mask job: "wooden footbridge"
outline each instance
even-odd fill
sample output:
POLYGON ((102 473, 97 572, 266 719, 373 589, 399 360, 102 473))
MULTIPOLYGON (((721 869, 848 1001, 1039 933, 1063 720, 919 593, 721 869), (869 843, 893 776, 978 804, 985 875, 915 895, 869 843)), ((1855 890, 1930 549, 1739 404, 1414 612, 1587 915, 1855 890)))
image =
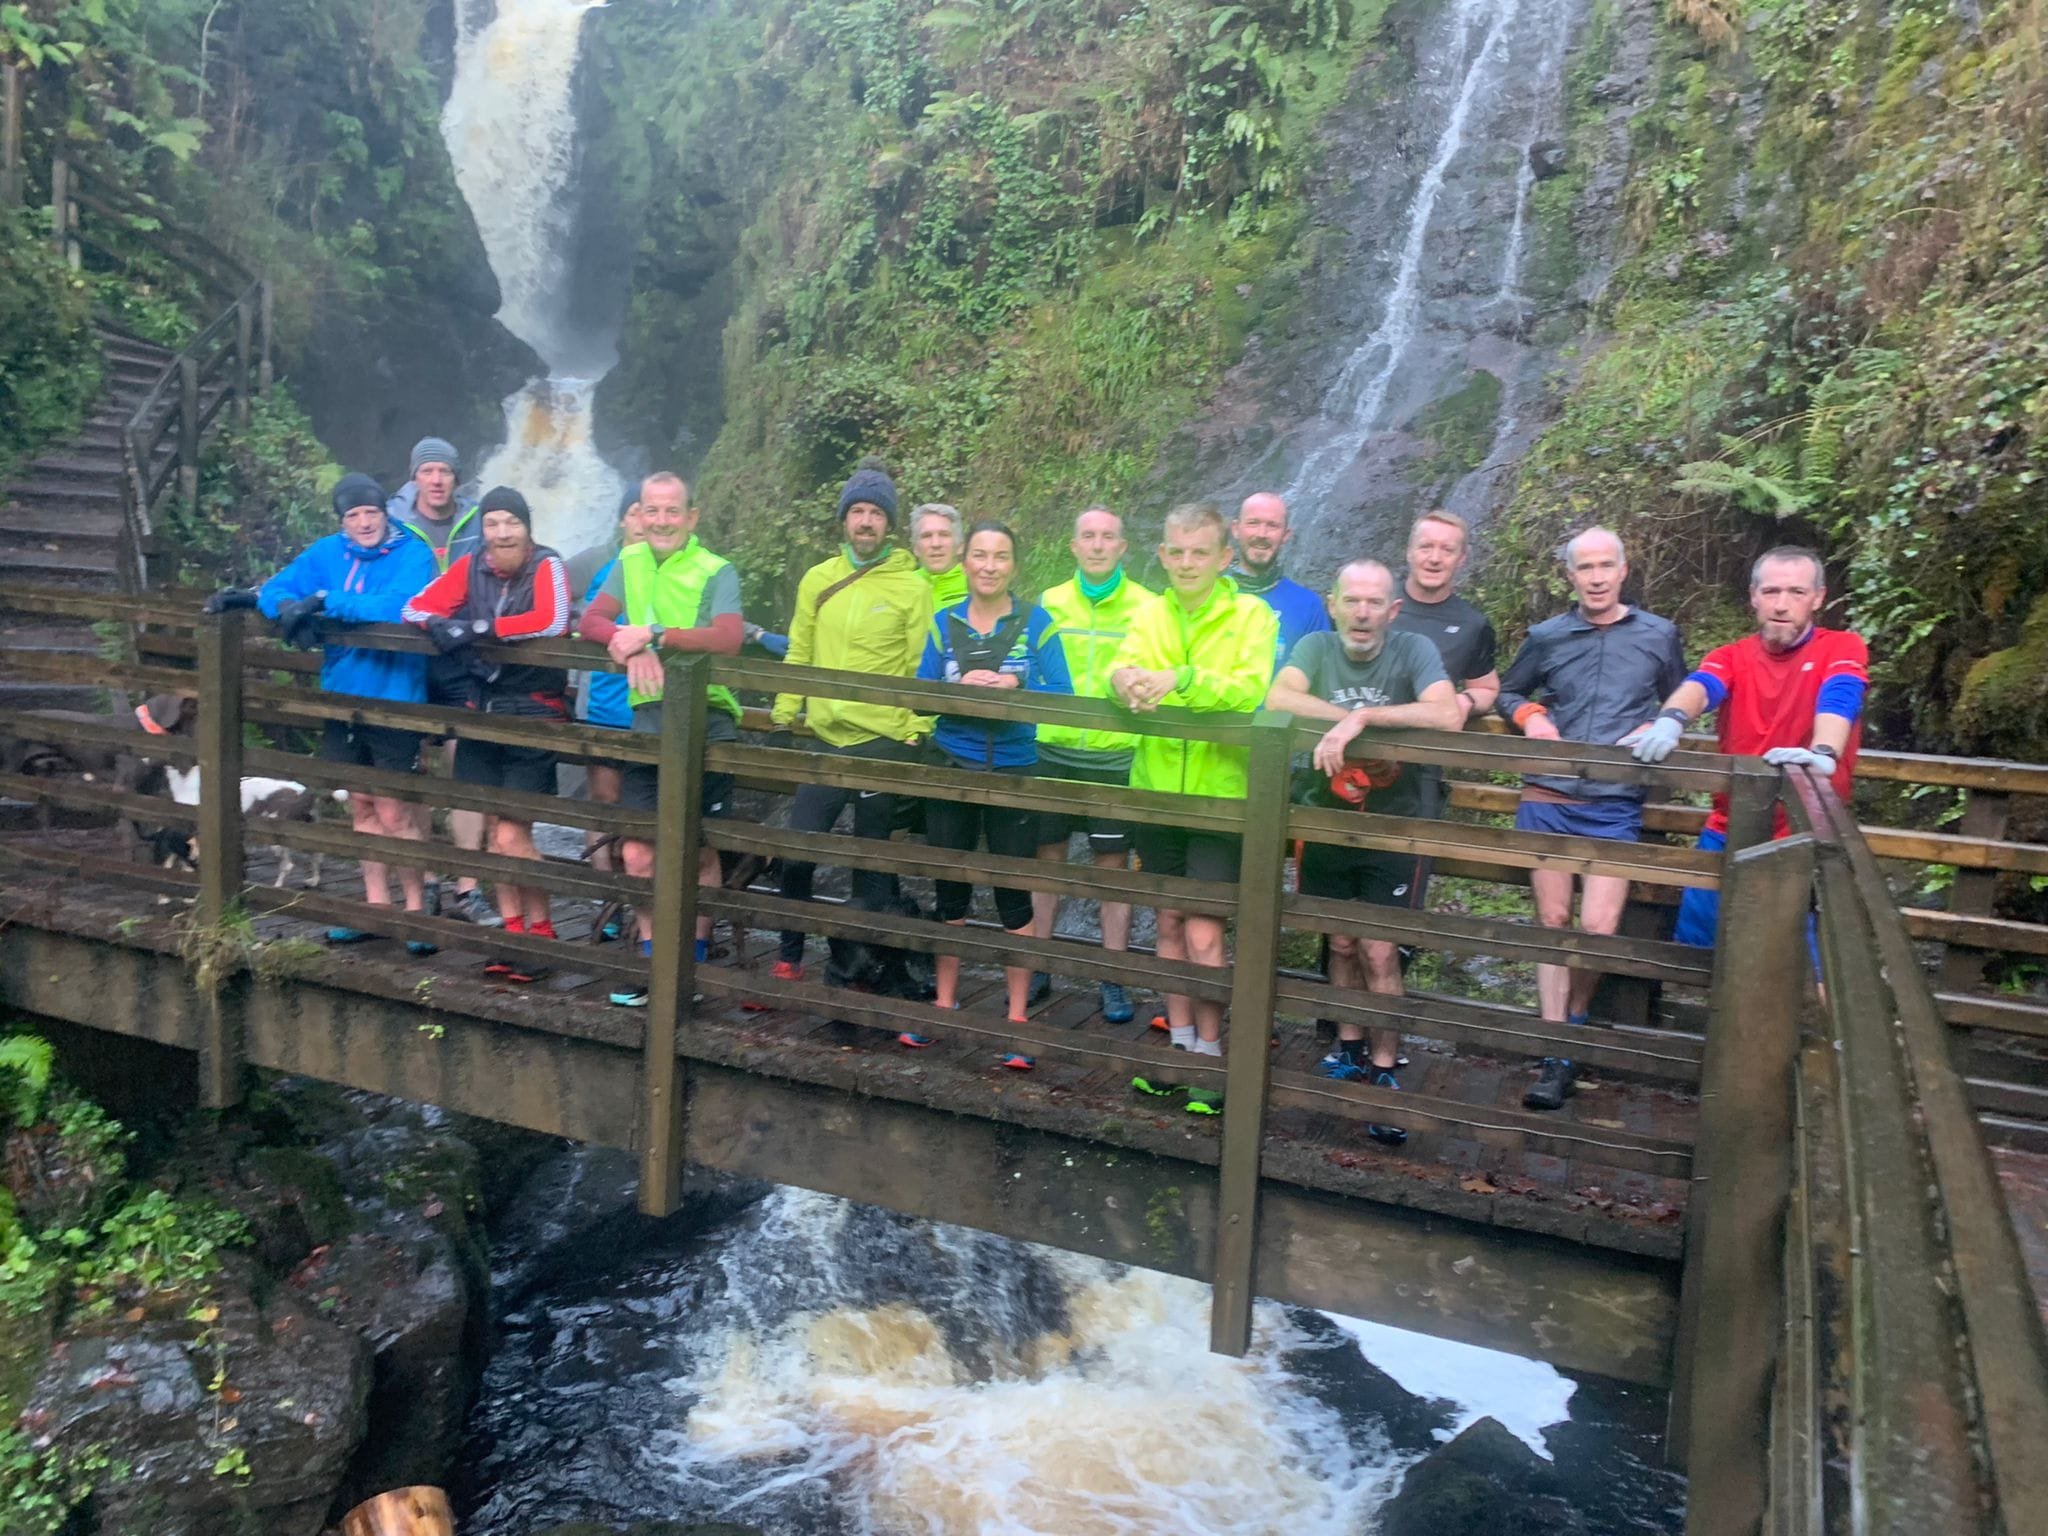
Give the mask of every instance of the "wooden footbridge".
MULTIPOLYGON (((101 779, 0 774, 33 823, 1 834, 0 1003, 194 1053, 205 1102, 234 1104, 253 1069, 299 1073, 637 1153, 644 1209, 673 1210, 689 1166, 735 1171, 1213 1282, 1214 1346, 1245 1350, 1256 1296, 1344 1311, 1671 1390, 1670 1454, 1691 1472, 1691 1532, 2048 1533, 2048 1348, 2026 1248, 2048 1272, 2042 1217, 2046 1010, 1987 987, 1988 959, 2048 953, 2048 933, 1989 915, 1997 872, 2048 873, 2048 850, 2003 836, 2012 796, 2048 794, 2048 769, 1869 754, 1863 774, 1968 792, 1960 834, 1859 827, 1823 778, 1695 751, 1645 769, 1617 750, 1472 733, 1378 733, 1371 755, 1450 770, 1453 819, 1411 820, 1291 806, 1290 759, 1312 733, 1285 717, 1128 716, 1099 701, 999 694, 720 658, 672 663, 663 732, 639 735, 323 695, 310 659, 178 600, 0 587, 7 609, 103 621, 126 659, 8 653, 8 675, 198 697, 196 735, 141 738, 114 712, 103 723, 0 710, 0 734, 202 767, 202 802, 186 809, 101 779), (1090 801, 1130 819, 1241 834, 1245 861, 1236 886, 782 830, 771 817, 699 823, 701 775, 729 771, 761 807, 801 781, 1052 811, 1072 807, 1074 785, 703 740, 708 684, 1057 723, 1097 723, 1248 747, 1253 789, 1242 803, 1089 788, 1090 801), (256 774, 649 839, 657 849, 653 880, 433 847, 435 870, 547 887, 565 938, 508 937, 445 919, 365 911, 349 883, 273 886, 266 848, 419 863, 420 846, 320 824, 245 823, 230 785, 256 774), (921 879, 946 875, 1227 917, 1234 967, 1213 972, 1146 953, 785 900, 747 871, 791 857, 921 879), (1446 910, 1414 913, 1303 898, 1289 891, 1288 856, 1301 840, 1419 853, 1444 874, 1511 885, 1539 866, 1629 877, 1639 920, 1613 938, 1446 910), (550 747, 566 762, 655 762, 661 795, 652 814, 324 764, 300 749, 329 718, 550 747), (1286 960, 1305 934, 1391 939, 1420 951, 1592 968, 1612 978, 1592 1027, 1546 1025, 1528 1009, 1434 991, 1393 998, 1335 988, 1286 960), (1651 829, 1692 830, 1708 793, 1731 796, 1730 853, 1523 833, 1482 818, 1512 802, 1505 774, 1568 771, 1652 788, 1651 829), (771 930, 787 927, 962 955, 977 982, 957 1012, 821 984, 774 980, 771 930), (1095 1013, 1096 981, 1226 1000, 1232 1021, 1226 1060, 1209 1066, 1095 1013), (1413 1062, 1398 1093, 1317 1076, 1321 1020, 1400 1026, 1413 1062), (1687 885, 1722 891, 1721 941, 1712 953, 1639 932, 1687 885), (1950 911, 1900 909, 1879 858, 1954 865, 1950 911), (655 914, 654 954, 581 941, 592 911, 620 896, 655 914), (1520 1107, 1534 1060, 1552 1054, 1584 1063, 1590 1080, 1558 1115, 1520 1107), (1065 979, 1025 1026, 1004 1021, 994 969, 1009 961, 1065 979), (1129 1093, 1134 1072, 1225 1089, 1221 1118, 1190 1117, 1129 1093), (119 821, 196 831, 197 873, 137 861, 119 821), (387 942, 329 951, 308 940, 331 923, 441 946, 428 961, 387 942), (482 979, 486 954, 550 969, 525 989, 482 979), (693 882, 700 836, 734 866, 723 888, 693 882), (714 964, 695 965, 688 938, 700 913, 722 925, 714 964), (650 986, 645 1011, 605 1005, 620 977, 650 986), (1816 911, 1826 987, 1815 986, 1804 933, 1816 911), (1399 1150, 1367 1138, 1368 1122, 1407 1129, 1399 1150), (1035 1054, 1031 1074, 1004 1072, 997 1050, 1035 1054), (925 1052, 894 1045, 903 1028, 938 1038, 925 1052), (1931 983, 1926 944, 1949 946, 1931 983)), ((570 642, 518 650, 572 667, 610 666, 597 649, 570 642)), ((414 632, 358 629, 350 642, 423 650, 414 632)))

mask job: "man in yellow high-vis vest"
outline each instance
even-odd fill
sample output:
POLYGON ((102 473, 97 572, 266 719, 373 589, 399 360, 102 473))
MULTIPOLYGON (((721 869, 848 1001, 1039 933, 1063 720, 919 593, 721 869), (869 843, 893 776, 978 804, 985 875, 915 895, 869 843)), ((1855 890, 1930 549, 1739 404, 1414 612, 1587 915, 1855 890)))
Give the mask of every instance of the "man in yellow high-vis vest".
MULTIPOLYGON (((739 653, 743 638, 739 577, 732 564, 707 550, 694 536, 700 513, 690 502, 688 485, 678 476, 664 471, 646 478, 639 497, 644 541, 622 549, 617 564, 579 623, 580 637, 606 646, 612 659, 626 666, 634 732, 658 732, 664 680, 662 652, 739 653)), ((740 706, 729 690, 714 685, 709 691, 706 742, 737 741, 740 706)), ((656 804, 657 769, 649 763, 622 767, 620 805, 652 811, 656 804)), ((705 772, 700 811, 706 819, 728 814, 734 788, 731 774, 705 772)), ((652 876, 654 847, 648 842, 623 838, 619 847, 626 873, 639 879, 652 876)), ((721 868, 715 851, 705 846, 699 856, 699 885, 718 885, 721 868)), ((633 1007, 646 1005, 646 987, 624 984, 610 995, 614 1005, 633 1007)), ((695 938, 698 963, 707 959, 710 917, 699 916, 695 938)), ((651 913, 640 911, 636 920, 643 953, 651 953, 651 913)))

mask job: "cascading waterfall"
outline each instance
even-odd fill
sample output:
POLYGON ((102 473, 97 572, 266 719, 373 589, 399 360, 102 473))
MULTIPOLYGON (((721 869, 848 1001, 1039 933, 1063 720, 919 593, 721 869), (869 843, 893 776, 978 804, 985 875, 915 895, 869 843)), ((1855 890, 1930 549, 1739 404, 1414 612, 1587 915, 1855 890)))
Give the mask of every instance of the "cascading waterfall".
POLYGON ((1520 0, 1459 0, 1451 57, 1467 59, 1437 143, 1407 211, 1397 270, 1378 327, 1350 354, 1320 411, 1340 427, 1307 456, 1283 495, 1290 504, 1316 505, 1327 497, 1363 442, 1379 425, 1389 388, 1412 340, 1420 312, 1423 263, 1430 224, 1450 166, 1464 146, 1466 127, 1476 101, 1499 85, 1509 54, 1504 42, 1520 7, 1520 0), (1471 38, 1483 28, 1475 52, 1471 38))
POLYGON ((455 80, 442 119, 442 134, 501 291, 499 321, 540 355, 549 372, 506 399, 506 441, 480 469, 483 485, 510 484, 524 491, 535 511, 537 536, 568 554, 609 535, 623 483, 593 447, 592 412, 596 384, 616 361, 615 333, 594 333, 569 319, 574 207, 570 184, 576 167, 574 78, 584 20, 601 0, 460 0, 455 80))

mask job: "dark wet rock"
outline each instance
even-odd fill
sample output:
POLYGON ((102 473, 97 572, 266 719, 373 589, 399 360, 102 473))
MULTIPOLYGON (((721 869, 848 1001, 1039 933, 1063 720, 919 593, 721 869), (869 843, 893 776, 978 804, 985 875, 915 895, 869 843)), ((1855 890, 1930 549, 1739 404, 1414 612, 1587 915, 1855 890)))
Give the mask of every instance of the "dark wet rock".
POLYGON ((1280 1357, 1281 1365, 1319 1399, 1339 1408, 1345 1423, 1369 1435, 1376 1428, 1394 1450, 1411 1454, 1433 1449, 1456 1419, 1456 1405, 1443 1399, 1425 1398, 1406 1390, 1388 1374, 1365 1358, 1353 1337, 1324 1314, 1306 1309, 1289 1309, 1289 1320, 1303 1341, 1280 1357))
POLYGON ((366 1342, 373 1353, 367 1436, 351 1463, 335 1503, 343 1508, 389 1488, 439 1480, 459 1445, 461 1425, 480 1370, 471 1314, 477 1300, 451 1243, 425 1224, 402 1238, 386 1231, 353 1234, 334 1245, 316 1251, 290 1280, 308 1304, 366 1342))
POLYGON ((1591 1536, 1591 1528, 1573 1506, 1557 1470, 1493 1418, 1482 1418, 1408 1471, 1399 1492, 1379 1511, 1379 1536, 1591 1536))
POLYGON ((540 1288, 574 1278, 599 1274, 628 1256, 660 1243, 669 1234, 699 1230, 732 1217, 768 1192, 770 1185, 690 1170, 681 1208, 661 1223, 639 1215, 637 1163, 629 1153, 574 1145, 540 1165, 494 1218, 491 1284, 494 1304, 502 1316, 540 1288))
POLYGON ((1549 180, 1566 173, 1569 168, 1567 145, 1557 140, 1543 140, 1532 144, 1529 153, 1529 163, 1532 171, 1538 180, 1549 180))
POLYGON ((238 1259, 219 1275, 210 1304, 220 1310, 210 1324, 183 1311, 138 1322, 86 1316, 61 1329, 36 1381, 21 1422, 35 1441, 102 1449, 127 1475, 107 1482, 94 1496, 92 1507, 99 1536, 205 1536, 255 1529, 269 1536, 311 1536, 321 1528, 333 1491, 364 1432, 370 1353, 361 1340, 310 1311, 291 1290, 272 1292, 260 1305, 252 1298, 253 1267, 238 1259))
POLYGON ((111 1147, 95 1155, 91 1149, 82 1149, 71 1139, 59 1135, 55 1125, 46 1124, 9 1131, 4 1140, 4 1157, 0 1157, 0 1188, 11 1199, 26 1229, 65 1228, 84 1223, 95 1213, 120 1175, 121 1157, 111 1147))

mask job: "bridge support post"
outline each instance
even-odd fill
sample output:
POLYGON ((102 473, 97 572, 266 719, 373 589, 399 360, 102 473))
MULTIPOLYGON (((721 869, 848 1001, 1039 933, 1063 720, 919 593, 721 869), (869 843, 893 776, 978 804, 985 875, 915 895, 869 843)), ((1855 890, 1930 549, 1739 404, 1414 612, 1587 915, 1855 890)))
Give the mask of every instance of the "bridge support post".
POLYGON ((1270 1037, 1275 995, 1291 767, 1292 715, 1261 711, 1251 749, 1240 877, 1218 1204, 1215 1270, 1212 1289, 1211 1349, 1239 1357, 1249 1349, 1256 1289, 1257 1230, 1263 1129, 1270 1075, 1270 1037))
MULTIPOLYGON (((200 699, 196 746, 200 785, 198 828, 199 889, 193 916, 201 944, 218 945, 227 926, 237 920, 245 870, 241 796, 243 719, 241 685, 243 614, 233 611, 200 620, 197 629, 196 678, 200 699)), ((221 977, 207 996, 199 1063, 201 1102, 208 1108, 227 1108, 241 1100, 243 1068, 239 991, 227 990, 228 977, 221 977)))
POLYGON ((1731 791, 1729 853, 1724 866, 1686 1244, 1666 1451, 1693 1479, 1687 1536, 1749 1536, 1761 1527, 1769 1492, 1769 1409, 1782 1327, 1784 1225, 1792 1164, 1796 1059, 1810 963, 1806 932, 1814 875, 1814 841, 1808 834, 1769 841, 1777 775, 1759 765, 1738 767, 1731 791))
POLYGON ((180 412, 179 416, 177 474, 180 499, 195 519, 198 513, 201 419, 199 364, 196 358, 186 354, 178 359, 180 412))
POLYGON ((246 293, 236 302, 235 357, 233 385, 235 420, 238 427, 246 428, 250 418, 253 374, 252 355, 255 319, 252 298, 246 293))
POLYGON ((694 943, 698 909, 698 871, 709 656, 699 654, 668 664, 661 718, 653 880, 653 929, 650 982, 641 1071, 639 1210, 651 1216, 671 1215, 680 1203, 684 1131, 684 1082, 678 1055, 679 1035, 691 1009, 694 990, 694 943))

